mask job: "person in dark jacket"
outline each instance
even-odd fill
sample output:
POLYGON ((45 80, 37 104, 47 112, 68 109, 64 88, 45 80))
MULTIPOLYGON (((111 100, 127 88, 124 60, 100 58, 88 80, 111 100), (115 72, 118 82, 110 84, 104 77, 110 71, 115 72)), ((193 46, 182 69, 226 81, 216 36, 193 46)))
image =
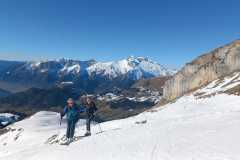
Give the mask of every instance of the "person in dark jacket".
POLYGON ((91 121, 94 119, 95 113, 98 109, 97 108, 94 102, 88 97, 86 99, 86 105, 85 103, 86 110, 85 108, 87 117, 86 123, 87 133, 86 131, 85 136, 91 136, 91 121))
POLYGON ((82 109, 76 106, 74 100, 71 98, 69 98, 67 102, 67 107, 66 105, 62 114, 61 112, 61 120, 66 114, 67 122, 67 129, 66 133, 67 141, 66 143, 68 144, 72 142, 73 140, 75 129, 76 123, 77 123, 79 119, 79 115, 82 111, 83 113, 82 109))

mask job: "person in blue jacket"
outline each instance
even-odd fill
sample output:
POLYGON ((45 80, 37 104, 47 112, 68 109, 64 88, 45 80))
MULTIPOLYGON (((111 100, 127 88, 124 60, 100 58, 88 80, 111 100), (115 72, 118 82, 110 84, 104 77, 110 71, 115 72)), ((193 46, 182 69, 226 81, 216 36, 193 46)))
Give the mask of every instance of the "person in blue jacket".
POLYGON ((75 129, 76 123, 78 122, 80 113, 85 111, 82 109, 84 108, 78 107, 77 107, 73 99, 71 98, 70 97, 67 101, 67 107, 66 105, 62 114, 61 112, 61 120, 66 114, 67 122, 67 132, 66 130, 67 144, 68 144, 72 142, 73 142, 73 140, 75 129))

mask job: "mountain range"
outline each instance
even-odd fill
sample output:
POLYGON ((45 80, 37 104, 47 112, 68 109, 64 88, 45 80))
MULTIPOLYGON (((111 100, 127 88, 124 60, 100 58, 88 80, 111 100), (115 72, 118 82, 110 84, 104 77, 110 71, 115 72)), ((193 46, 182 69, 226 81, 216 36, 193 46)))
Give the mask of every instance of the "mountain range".
POLYGON ((0 88, 12 92, 17 92, 25 90, 33 87, 42 88, 49 88, 55 86, 59 86, 72 85, 79 90, 83 90, 88 93, 104 92, 107 90, 111 90, 111 92, 113 88, 125 88, 130 86, 138 80, 162 76, 169 76, 175 73, 175 71, 164 67, 161 65, 147 58, 141 57, 135 57, 131 56, 125 59, 117 61, 103 62, 98 62, 94 60, 85 61, 71 60, 62 59, 56 60, 47 61, 29 62, 18 62, 0 61, 0 66, 5 66, 0 69, 0 88), (15 87, 10 88, 14 85, 15 87))

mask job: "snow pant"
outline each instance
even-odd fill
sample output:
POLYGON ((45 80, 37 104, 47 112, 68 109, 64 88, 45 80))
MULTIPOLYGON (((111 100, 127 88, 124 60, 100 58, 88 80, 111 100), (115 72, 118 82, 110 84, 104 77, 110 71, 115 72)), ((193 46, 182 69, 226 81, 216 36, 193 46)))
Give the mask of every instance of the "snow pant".
POLYGON ((89 132, 90 134, 91 130, 91 122, 94 118, 94 115, 92 115, 88 117, 86 123, 87 132, 89 132))
POLYGON ((68 120, 67 123, 67 128, 66 137, 69 138, 73 138, 74 137, 75 129, 76 124, 78 120, 68 120))

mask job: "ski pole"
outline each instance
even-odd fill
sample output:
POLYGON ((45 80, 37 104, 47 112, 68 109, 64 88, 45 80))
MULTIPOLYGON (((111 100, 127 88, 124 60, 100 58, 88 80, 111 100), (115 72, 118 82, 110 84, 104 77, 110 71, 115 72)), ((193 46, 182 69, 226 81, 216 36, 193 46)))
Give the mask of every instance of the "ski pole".
POLYGON ((60 119, 60 127, 62 123, 62 116, 60 119))
POLYGON ((96 117, 95 115, 94 117, 95 121, 98 125, 99 131, 100 129, 100 133, 102 133, 103 132, 101 126, 99 122, 97 122, 96 117))
POLYGON ((101 133, 103 132, 101 126, 99 122, 97 122, 101 133))

